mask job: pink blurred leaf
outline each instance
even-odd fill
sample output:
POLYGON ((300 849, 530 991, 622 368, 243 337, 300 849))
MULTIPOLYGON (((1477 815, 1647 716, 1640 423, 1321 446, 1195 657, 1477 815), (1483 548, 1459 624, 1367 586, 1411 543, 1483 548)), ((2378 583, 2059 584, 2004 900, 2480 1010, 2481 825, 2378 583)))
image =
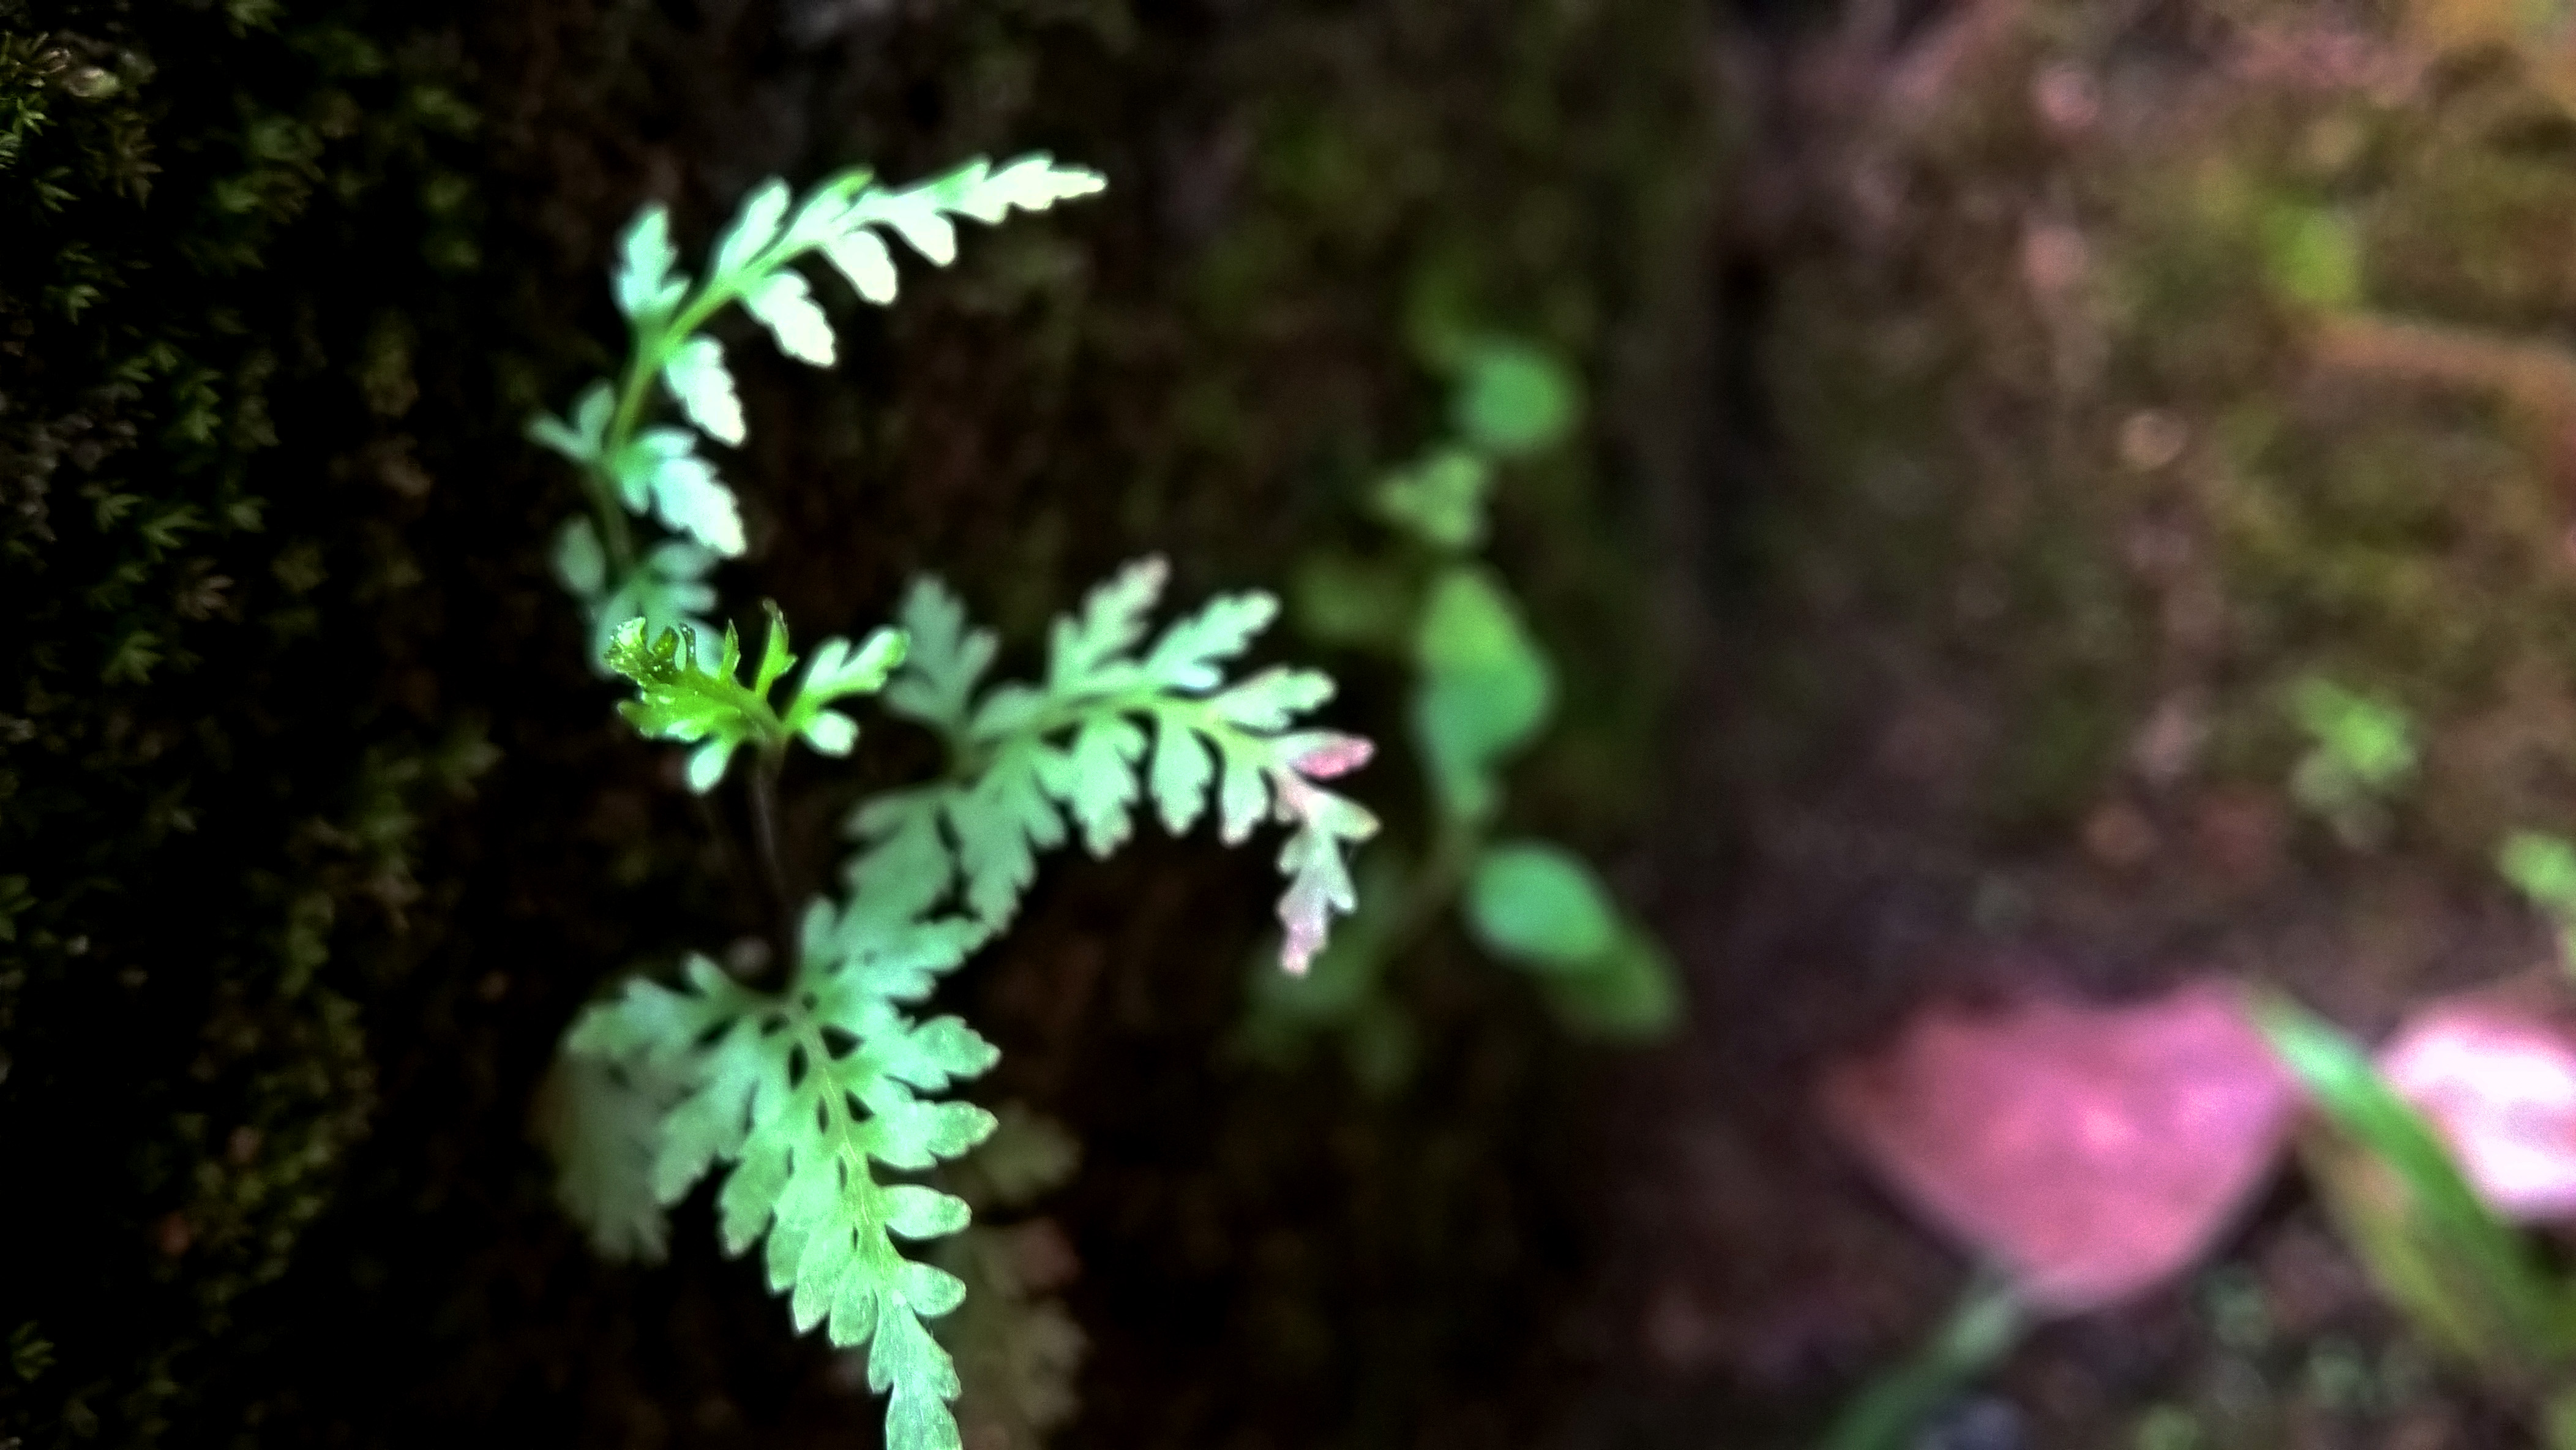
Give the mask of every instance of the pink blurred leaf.
POLYGON ((2379 1054, 2379 1067, 2394 1088, 2432 1123, 2453 1150, 2464 1175, 2500 1216, 2525 1223, 2576 1218, 2576 1034, 2565 1012, 2535 993, 2508 989, 2469 994, 2429 1004, 2417 1011, 2379 1054))
POLYGON ((2010 1271, 2026 1300, 2045 1311, 2082 1312, 2143 1292, 2193 1263, 2265 1177, 2294 1119, 2297 1091, 2227 986, 2198 982, 2150 1002, 2111 1008, 2039 1000, 1985 1015, 1950 1007, 1926 1008, 1881 1054, 1839 1065, 1823 1082, 1823 1105, 1834 1128, 1900 1195, 1962 1244, 2010 1271))

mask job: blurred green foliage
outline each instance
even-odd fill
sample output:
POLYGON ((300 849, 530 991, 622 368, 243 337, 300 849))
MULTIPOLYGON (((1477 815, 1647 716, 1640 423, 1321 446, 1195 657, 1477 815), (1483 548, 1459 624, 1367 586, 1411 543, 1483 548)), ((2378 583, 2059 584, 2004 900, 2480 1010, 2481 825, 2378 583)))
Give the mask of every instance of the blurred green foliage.
POLYGON ((2546 915, 2558 931, 2561 967, 2576 971, 2576 845, 2562 837, 2524 830, 2508 837, 2497 851, 2497 866, 2502 875, 2546 915))
POLYGON ((2290 791, 2297 803, 2329 824, 2346 844, 2357 848, 2377 843, 2390 828, 2389 799, 2411 782, 2419 766, 2416 732, 2408 715, 2398 706, 2354 692, 2322 677, 2310 676, 2296 683, 2290 697, 2291 710, 2311 745, 2292 773, 2290 791))
POLYGON ((2349 1038, 2285 998, 2258 1001, 2257 1022, 2332 1126, 2309 1134, 2303 1153, 2314 1182, 2378 1286, 2434 1344, 2528 1407, 2552 1446, 2566 1448, 2567 1410, 2576 1404, 2576 1283, 2547 1268, 2534 1248, 2494 1213, 2471 1186, 2435 1128, 2400 1096, 2349 1038))
POLYGON ((1414 463, 1382 473, 1366 496, 1369 510, 1403 545, 1369 557, 1323 551, 1301 562, 1293 592, 1298 621, 1312 637, 1401 659, 1412 673, 1411 735, 1429 795, 1428 839, 1405 848, 1390 841, 1364 854, 1359 908, 1343 938, 1319 957, 1307 978, 1256 978, 1249 1040, 1276 1057, 1319 1030, 1340 1029, 1352 1067, 1370 1085, 1390 1088, 1411 1070, 1411 1029, 1385 985, 1386 971, 1457 905, 1471 938, 1493 957, 1529 973, 1570 1027, 1613 1038, 1650 1038, 1674 1027, 1681 1007, 1676 971, 1653 935, 1622 912, 1597 874, 1574 852, 1546 840, 1494 838, 1506 805, 1505 773, 1544 733, 1557 706, 1557 671, 1498 571, 1475 558, 1490 536, 1494 491, 1511 464, 1566 445, 1581 415, 1580 386, 1561 360, 1527 342, 1456 330, 1434 354, 1450 364, 1453 434, 1414 463))

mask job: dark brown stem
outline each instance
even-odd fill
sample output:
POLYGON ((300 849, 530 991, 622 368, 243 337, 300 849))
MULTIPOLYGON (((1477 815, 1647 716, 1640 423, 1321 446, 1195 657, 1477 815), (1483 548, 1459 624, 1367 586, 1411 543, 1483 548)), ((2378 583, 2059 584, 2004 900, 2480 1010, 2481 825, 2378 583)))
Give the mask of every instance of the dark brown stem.
POLYGON ((781 760, 763 751, 747 774, 756 854, 773 909, 773 956, 781 971, 792 972, 800 946, 801 928, 780 860, 780 839, 777 825, 776 786, 781 760))

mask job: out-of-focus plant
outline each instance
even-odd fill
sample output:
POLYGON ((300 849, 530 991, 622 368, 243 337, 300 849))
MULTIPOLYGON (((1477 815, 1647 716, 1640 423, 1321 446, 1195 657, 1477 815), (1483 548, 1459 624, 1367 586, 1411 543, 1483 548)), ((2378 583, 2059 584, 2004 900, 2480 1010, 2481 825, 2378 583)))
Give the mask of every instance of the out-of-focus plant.
MULTIPOLYGON (((687 745, 687 788, 706 795, 742 762, 764 891, 779 921, 766 982, 689 953, 676 986, 639 974, 572 1022, 542 1107, 564 1203, 609 1256, 659 1257, 668 1206, 720 1171, 716 1227, 729 1254, 765 1242, 766 1274, 801 1332, 823 1325, 835 1346, 867 1346, 867 1384, 890 1395, 884 1439, 891 1450, 957 1450, 958 1367, 926 1326, 965 1299, 973 1255, 941 1264, 907 1256, 895 1241, 946 1238, 969 1226, 969 1198, 907 1178, 963 1156, 996 1131, 995 1115, 948 1094, 991 1067, 999 1052, 956 1016, 916 1016, 942 976, 1007 927, 1043 853, 1073 838, 1103 857, 1127 840, 1146 801, 1175 836, 1210 816, 1232 844, 1269 817, 1286 825, 1283 963, 1295 972, 1324 947, 1330 916, 1354 905, 1345 851, 1375 828, 1369 813, 1317 784, 1364 761, 1366 741, 1297 726, 1333 689, 1319 672, 1276 668, 1229 680, 1227 671, 1278 612, 1266 594, 1228 595, 1148 636, 1166 572, 1159 559, 1129 565, 1054 624, 1042 680, 987 684, 999 644, 935 578, 914 584, 895 628, 821 643, 801 672, 775 605, 757 657, 707 625, 714 561, 745 551, 740 509, 698 444, 742 442, 746 423, 719 342, 701 326, 739 302, 790 355, 820 366, 834 359, 832 326, 795 263, 818 252, 869 302, 890 302, 899 282, 883 230, 941 265, 955 256, 955 215, 989 222, 1099 190, 1100 177, 1032 155, 996 169, 979 160, 915 187, 885 188, 857 169, 795 198, 780 180, 757 188, 716 242, 704 281, 681 273, 664 211, 649 208, 626 234, 614 292, 633 334, 624 371, 583 391, 569 419, 540 418, 531 433, 578 465, 591 509, 559 536, 557 570, 588 611, 598 662, 636 688, 620 712, 643 736, 687 745), (847 708, 870 695, 948 747, 939 778, 865 800, 851 815, 842 893, 794 905, 781 867, 774 793, 792 750, 847 756, 860 733, 847 708), (635 533, 648 516, 680 536, 648 547, 635 533), (651 421, 665 392, 691 427, 651 421)), ((1020 1379, 1015 1423, 1037 1427, 1053 1410, 1043 1382, 1064 1355, 1059 1332, 1020 1379)), ((1031 1323, 1027 1277, 1003 1287, 998 1271, 982 1274, 998 1309, 1031 1323)))
POLYGON ((2294 800, 2326 823, 2346 845, 2359 850, 2384 840, 2391 823, 2389 802, 2414 779, 2419 763, 2415 726, 2401 707, 2312 675, 2293 686, 2289 708, 2310 744, 2294 770, 2290 785, 2294 800))
POLYGON ((1490 955, 1530 975, 1571 1027, 1623 1039, 1668 1029, 1680 1005, 1673 967, 1656 938, 1620 909, 1592 866, 1562 844, 1502 831, 1508 767, 1544 733, 1556 703, 1556 672, 1500 573, 1482 559, 1495 483, 1515 463, 1563 446, 1580 416, 1580 389, 1568 369, 1544 349, 1489 335, 1455 343, 1450 437, 1374 481, 1367 509, 1396 536, 1397 547, 1370 557, 1325 552, 1303 562, 1293 596, 1297 618, 1312 637, 1393 657, 1414 671, 1410 727, 1428 798, 1427 840, 1377 845, 1361 862, 1361 907, 1307 976, 1259 978, 1250 1030, 1255 1044, 1277 1050, 1319 1029, 1339 1028, 1362 1079, 1385 1086, 1403 1077, 1411 1060, 1409 1026, 1381 987, 1386 970, 1457 908, 1470 937, 1490 955))
POLYGON ((977 1220, 937 1246, 932 1260, 967 1286, 963 1304, 940 1325, 940 1337, 956 1358, 961 1389, 956 1408, 965 1443, 979 1450, 1034 1450, 1077 1409, 1076 1382, 1086 1340, 1060 1293, 1079 1268, 1061 1230, 1044 1216, 994 1223, 993 1215, 1022 1213, 1073 1176, 1080 1160, 1079 1144, 1063 1126, 1014 1102, 999 1108, 994 1133, 981 1147, 943 1172, 941 1185, 967 1200, 977 1220))
POLYGON ((2544 913, 2559 932, 2561 966, 2576 971, 2576 844, 2554 834, 2526 831, 2511 834, 2497 852, 2497 865, 2502 874, 2544 913))
POLYGON ((1825 1450, 1902 1450, 1923 1420, 2008 1354, 2029 1322, 2104 1309, 2165 1284, 2200 1260, 2270 1173, 2296 1107, 2290 1082, 2226 988, 2202 981, 2148 1001, 2104 1006, 2038 999, 1991 1011, 1937 1004, 1917 1013, 1889 1044, 1835 1065, 1820 1082, 1823 1115, 1840 1138, 1909 1206, 1980 1267, 1954 1312, 1923 1348, 1866 1386, 1827 1433, 1825 1450))
POLYGON ((1840 1414, 1819 1443, 1819 1450, 1906 1450, 1917 1443, 1919 1430, 1939 1409, 1997 1366, 2020 1342, 2031 1319, 2026 1306, 2005 1275, 1989 1272, 1977 1276, 1930 1338, 1911 1357, 1876 1377, 1840 1414))
POLYGON ((2258 999, 2255 1020, 2310 1094, 2324 1121, 2302 1139, 2302 1158, 2343 1232, 2382 1292, 2415 1324, 2428 1341, 2507 1395, 2532 1407, 2536 1425, 2554 1450, 2576 1448, 2576 1285, 2544 1268, 2532 1245, 2504 1221, 2472 1182, 2443 1136, 2354 1043, 2337 1030, 2284 998, 2258 999))

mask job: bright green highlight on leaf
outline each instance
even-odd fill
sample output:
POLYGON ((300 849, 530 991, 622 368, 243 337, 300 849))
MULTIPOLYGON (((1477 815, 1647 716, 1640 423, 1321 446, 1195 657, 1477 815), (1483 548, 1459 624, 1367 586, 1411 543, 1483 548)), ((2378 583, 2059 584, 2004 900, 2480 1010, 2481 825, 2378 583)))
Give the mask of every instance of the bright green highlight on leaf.
POLYGON ((856 722, 829 707, 846 697, 879 691, 905 654, 904 635, 881 629, 856 648, 837 638, 824 641, 784 711, 771 707, 770 690, 797 662, 788 649, 786 621, 772 604, 767 646, 750 683, 738 678, 742 655, 737 634, 729 625, 713 660, 700 658, 696 633, 686 626, 651 634, 643 620, 630 620, 616 631, 605 657, 609 667, 637 685, 638 698, 620 704, 620 713, 644 736, 696 745, 686 770, 690 788, 703 795, 720 781, 735 750, 750 744, 775 761, 795 739, 828 756, 846 755, 858 736, 856 722))

